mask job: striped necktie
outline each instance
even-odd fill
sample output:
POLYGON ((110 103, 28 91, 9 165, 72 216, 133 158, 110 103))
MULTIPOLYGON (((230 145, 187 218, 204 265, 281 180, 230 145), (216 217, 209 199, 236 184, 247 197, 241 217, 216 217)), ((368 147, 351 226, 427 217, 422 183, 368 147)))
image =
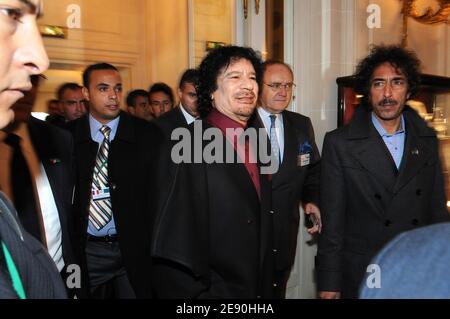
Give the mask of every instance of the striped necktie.
POLYGON ((277 116, 278 115, 273 114, 271 115, 270 116, 271 123, 270 130, 270 138, 272 154, 274 158, 278 161, 278 165, 280 162, 280 150, 276 131, 276 127, 275 123, 277 116))
POLYGON ((109 223, 112 217, 112 208, 109 193, 106 194, 105 198, 101 199, 94 199, 96 195, 109 187, 108 176, 108 157, 110 145, 109 136, 111 131, 110 127, 103 125, 100 130, 104 137, 104 139, 97 154, 93 175, 92 188, 92 192, 89 213, 89 220, 94 227, 99 230, 109 223))

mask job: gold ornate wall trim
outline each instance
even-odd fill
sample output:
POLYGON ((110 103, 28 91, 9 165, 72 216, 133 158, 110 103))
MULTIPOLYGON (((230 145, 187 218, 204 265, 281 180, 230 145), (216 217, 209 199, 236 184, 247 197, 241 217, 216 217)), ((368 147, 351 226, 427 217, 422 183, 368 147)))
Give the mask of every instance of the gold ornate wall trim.
POLYGON ((416 6, 416 0, 399 0, 403 2, 402 11, 403 19, 403 23, 402 46, 405 47, 408 45, 408 18, 411 18, 415 20, 420 23, 429 25, 440 24, 444 23, 445 24, 450 25, 449 17, 450 13, 450 0, 436 0, 439 4, 439 8, 436 12, 430 7, 426 8, 425 12, 421 13, 418 10, 416 6))

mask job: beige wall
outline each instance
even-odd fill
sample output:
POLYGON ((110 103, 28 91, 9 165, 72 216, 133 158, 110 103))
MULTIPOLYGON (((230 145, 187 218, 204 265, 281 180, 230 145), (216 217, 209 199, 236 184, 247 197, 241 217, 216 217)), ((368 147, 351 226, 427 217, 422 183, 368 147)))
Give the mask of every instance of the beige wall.
POLYGON ((180 75, 189 66, 188 49, 188 4, 187 0, 148 0, 145 7, 147 27, 148 32, 146 38, 146 60, 150 62, 146 66, 149 80, 145 87, 147 89, 151 83, 159 81, 165 82, 171 86, 174 90, 177 86, 180 75))
POLYGON ((221 1, 209 0, 191 0, 192 6, 192 13, 191 17, 192 21, 192 36, 193 46, 191 63, 194 67, 199 64, 206 53, 206 41, 221 42, 228 44, 232 44, 235 42, 234 31, 234 1, 232 0, 221 1))
POLYGON ((98 62, 108 62, 119 68, 123 78, 125 94, 132 88, 142 88, 147 89, 152 82, 163 81, 175 88, 181 72, 188 67, 188 18, 187 1, 175 0, 130 0, 126 1, 114 0, 44 0, 44 17, 39 21, 39 25, 56 25, 66 27, 69 14, 66 8, 73 3, 81 7, 81 29, 67 29, 67 35, 66 39, 50 38, 45 38, 44 42, 51 61, 51 70, 46 74, 50 79, 40 87, 40 99, 35 108, 36 111, 45 110, 45 99, 52 97, 52 90, 60 83, 72 79, 63 72, 56 72, 60 70, 79 72, 83 70, 87 65, 98 62))

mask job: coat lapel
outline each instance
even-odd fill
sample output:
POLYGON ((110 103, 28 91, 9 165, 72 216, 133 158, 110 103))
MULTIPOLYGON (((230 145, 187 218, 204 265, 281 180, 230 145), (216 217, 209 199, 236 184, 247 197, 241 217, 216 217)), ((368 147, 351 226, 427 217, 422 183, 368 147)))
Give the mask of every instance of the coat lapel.
POLYGON ((33 146, 39 159, 43 166, 48 179, 60 219, 61 224, 65 225, 65 217, 63 204, 64 202, 64 184, 63 177, 64 179, 63 166, 67 163, 62 163, 61 159, 67 156, 67 154, 59 154, 57 146, 47 126, 34 118, 30 117, 28 125, 33 146))
POLYGON ((432 155, 431 151, 424 141, 421 137, 424 136, 428 137, 433 135, 429 130, 421 128, 414 119, 414 114, 412 114, 407 109, 404 113, 406 129, 406 138, 404 151, 398 179, 394 188, 394 192, 398 191, 406 185, 413 177, 417 175, 423 166, 425 166, 432 155))
MULTIPOLYGON (((79 188, 81 190, 90 190, 91 188, 93 171, 95 164, 95 160, 98 148, 98 144, 91 139, 89 120, 87 115, 77 120, 74 135, 77 158, 77 165, 79 188)), ((81 194, 81 207, 87 207, 89 200, 88 192, 81 194)), ((82 212, 88 215, 88 208, 82 212)))
POLYGON ((351 151, 353 155, 363 168, 365 169, 390 192, 393 190, 397 177, 397 170, 394 162, 389 152, 382 139, 371 122, 370 117, 370 112, 364 112, 362 111, 355 115, 355 119, 350 125, 348 139, 352 140, 352 144, 351 151))
POLYGON ((279 185, 281 181, 286 179, 282 177, 289 171, 289 168, 297 166, 297 158, 301 142, 305 141, 306 136, 301 136, 300 131, 296 130, 294 125, 292 124, 287 115, 286 112, 283 112, 284 139, 284 143, 283 160, 279 168, 278 172, 274 175, 273 180, 273 188, 276 189, 279 185))

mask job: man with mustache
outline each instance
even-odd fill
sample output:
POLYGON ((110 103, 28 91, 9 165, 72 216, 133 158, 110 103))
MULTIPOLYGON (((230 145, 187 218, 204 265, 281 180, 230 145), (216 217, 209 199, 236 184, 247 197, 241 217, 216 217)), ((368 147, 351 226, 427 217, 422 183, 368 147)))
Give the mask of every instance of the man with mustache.
MULTIPOLYGON (((19 1, 7 0, 0 0, 0 129, 5 128, 14 118, 14 113, 11 108, 14 103, 24 96, 24 92, 31 89, 30 75, 36 76, 48 69, 49 63, 36 22, 37 17, 42 14, 42 1, 36 0, 19 1)), ((66 298, 66 292, 56 266, 44 248, 35 238, 25 231, 20 223, 15 210, 4 194, 0 191, 0 299, 51 298, 66 298)))
POLYGON ((207 132, 214 132, 215 140, 223 152, 218 161, 210 161, 204 157, 198 162, 185 162, 177 165, 169 192, 158 196, 163 203, 156 219, 152 251, 153 255, 153 280, 156 297, 163 298, 273 298, 277 284, 273 279, 273 268, 272 215, 270 209, 270 186, 267 175, 260 174, 258 162, 249 160, 255 156, 250 145, 239 138, 247 131, 247 122, 255 109, 261 77, 261 67, 260 60, 252 49, 233 46, 219 48, 210 52, 199 67, 198 105, 201 118, 190 125, 190 137, 207 132), (226 155, 230 150, 234 160, 229 161, 226 155), (234 138, 233 131, 238 138, 234 138))
MULTIPOLYGON (((377 46, 358 64, 355 75, 357 92, 363 95, 362 103, 349 124, 326 134, 322 154, 320 200, 323 227, 319 242, 316 263, 318 278, 319 297, 328 299, 343 298, 357 298, 360 285, 368 285, 362 280, 368 269, 372 257, 391 239, 399 233, 430 224, 449 220, 436 134, 416 112, 404 103, 418 92, 420 62, 414 53, 397 46, 377 46)), ((381 268, 381 284, 384 275, 381 268)))
POLYGON ((75 196, 75 212, 78 218, 78 238, 85 254, 89 278, 91 297, 100 299, 121 298, 145 298, 150 296, 150 252, 151 228, 152 180, 151 170, 156 147, 152 142, 162 140, 153 124, 124 112, 120 108, 122 100, 122 81, 118 69, 108 63, 99 63, 88 66, 83 74, 83 93, 89 104, 89 113, 70 123, 75 142, 76 165, 78 180, 75 196))

